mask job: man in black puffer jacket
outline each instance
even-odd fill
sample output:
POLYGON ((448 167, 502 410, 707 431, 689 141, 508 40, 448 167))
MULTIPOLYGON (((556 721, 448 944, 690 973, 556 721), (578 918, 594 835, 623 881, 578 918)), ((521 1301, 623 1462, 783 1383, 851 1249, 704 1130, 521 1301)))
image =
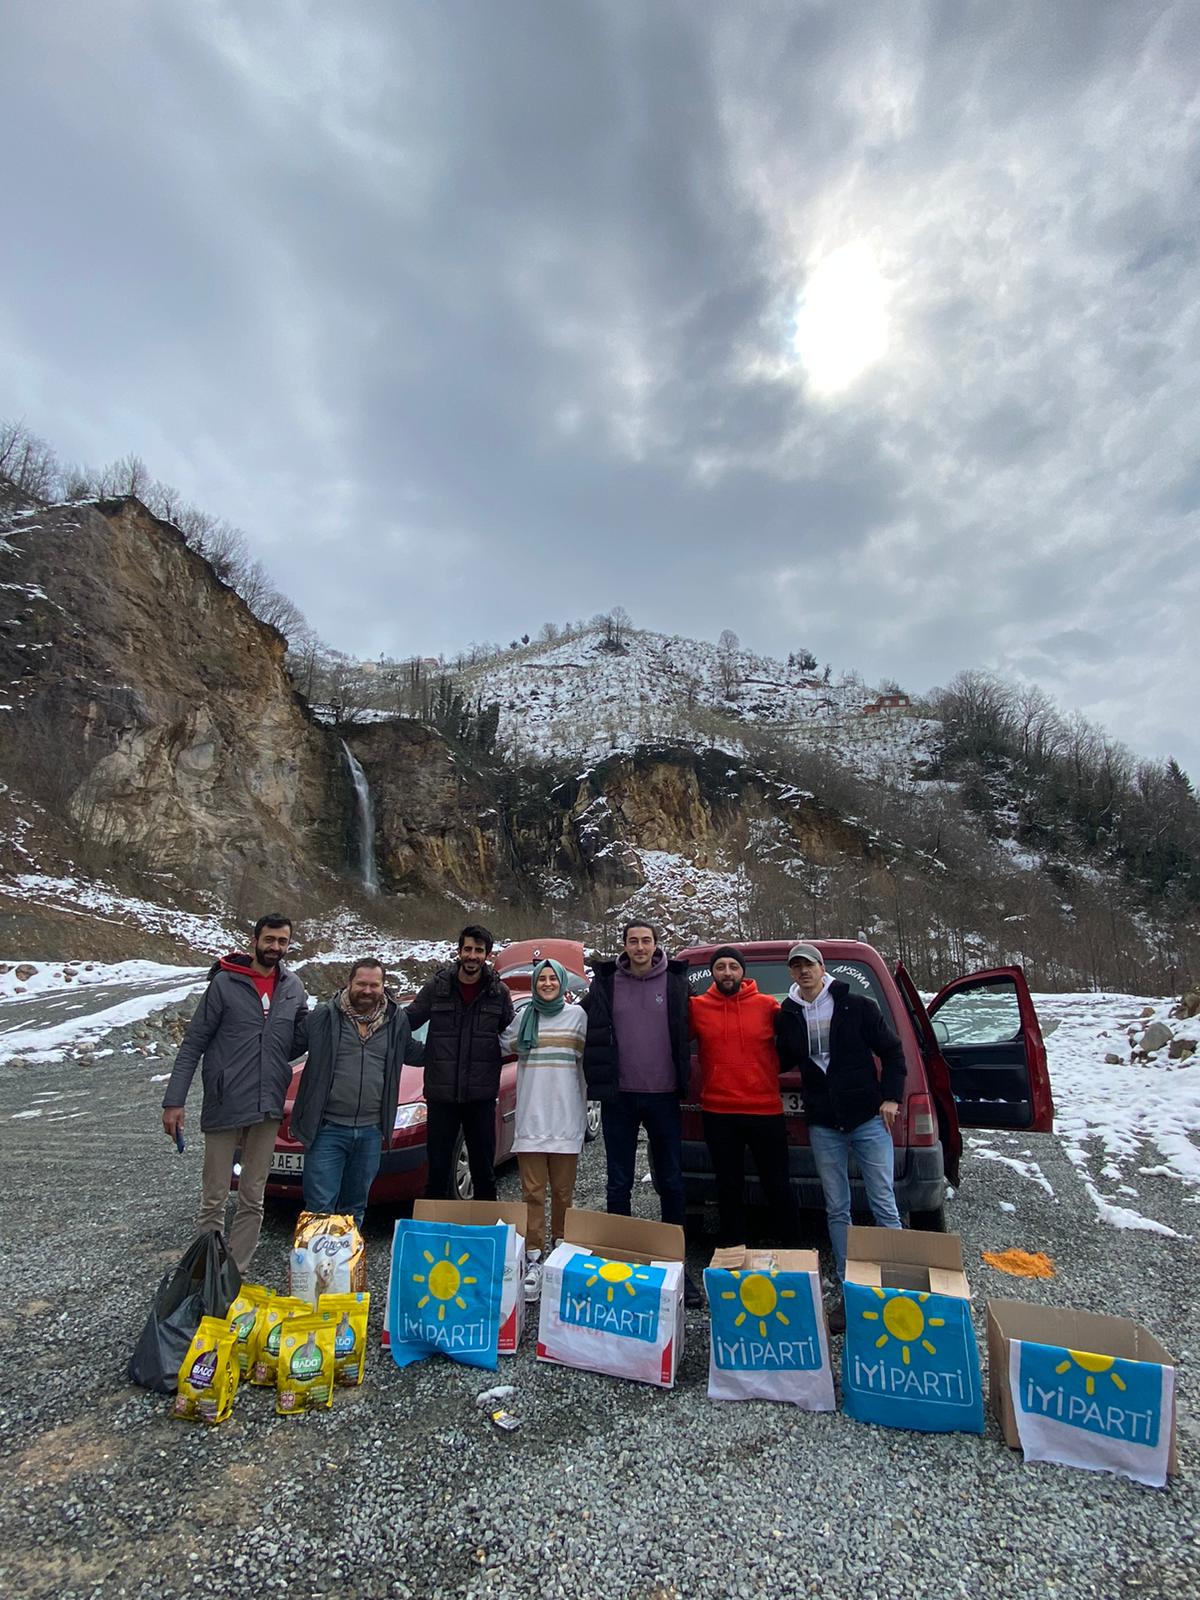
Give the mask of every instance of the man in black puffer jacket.
POLYGON ((459 935, 457 960, 439 969, 405 1010, 412 1029, 429 1022, 424 1061, 424 1093, 427 1109, 428 1198, 454 1198, 453 1156, 460 1129, 465 1142, 475 1199, 495 1200, 495 1118, 501 1067, 500 1035, 514 1016, 511 994, 486 960, 494 945, 489 929, 469 924, 459 935))
POLYGON ((847 983, 829 978, 817 947, 801 942, 789 951, 788 964, 794 983, 780 1010, 778 1024, 779 1054, 784 1071, 800 1070, 802 1097, 811 1146, 826 1201, 829 1233, 839 1279, 844 1279, 847 1237, 851 1214, 849 1159, 852 1152, 862 1175, 873 1217, 877 1226, 899 1228, 901 1224, 895 1200, 892 1129, 903 1093, 905 1066, 901 1043, 875 1003, 866 996, 852 994, 847 983), (881 1062, 882 1075, 876 1071, 875 1057, 881 1062))

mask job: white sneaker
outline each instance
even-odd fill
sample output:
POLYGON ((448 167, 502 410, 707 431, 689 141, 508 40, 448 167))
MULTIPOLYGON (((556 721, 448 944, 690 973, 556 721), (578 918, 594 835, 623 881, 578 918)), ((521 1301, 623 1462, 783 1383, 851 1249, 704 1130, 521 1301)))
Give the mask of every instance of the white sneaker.
POLYGON ((543 1264, 541 1251, 534 1251, 529 1253, 527 1260, 527 1269, 524 1281, 524 1290, 526 1303, 536 1302, 540 1299, 542 1284, 543 1264))

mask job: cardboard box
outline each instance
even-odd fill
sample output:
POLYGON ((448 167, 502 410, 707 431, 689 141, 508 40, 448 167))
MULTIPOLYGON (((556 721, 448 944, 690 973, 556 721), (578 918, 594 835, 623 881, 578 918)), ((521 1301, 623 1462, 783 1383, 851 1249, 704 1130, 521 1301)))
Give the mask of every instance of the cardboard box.
POLYGON ((1161 1487, 1168 1473, 1177 1473, 1175 1359, 1149 1330, 1128 1318, 1006 1299, 988 1301, 989 1400, 1009 1447, 1026 1449, 1026 1459, 1051 1460, 1092 1470, 1112 1470, 1161 1487), (1053 1348, 1061 1359, 1042 1363, 1042 1373, 1027 1367, 1023 1386, 1018 1362, 1024 1345, 1053 1348), (1150 1363, 1145 1374, 1114 1366, 1116 1362, 1150 1363), (1162 1384, 1145 1388, 1155 1369, 1162 1369, 1162 1384))
MULTIPOLYGON (((446 1200, 419 1198, 413 1204, 413 1219, 489 1227, 504 1222, 510 1229, 506 1249, 498 1352, 502 1355, 516 1354, 525 1324, 526 1304, 524 1296, 526 1207, 523 1202, 502 1202, 446 1200)), ((381 1340, 383 1348, 391 1346, 386 1316, 381 1340)), ((389 1290, 385 1305, 390 1302, 390 1273, 389 1290)))
POLYGON ((923 1291, 969 1299, 971 1291, 965 1274, 961 1238, 954 1234, 902 1229, 851 1226, 848 1233, 846 1281, 866 1286, 923 1291))
POLYGON ((845 1288, 846 1331, 842 1357, 843 1409, 858 1420, 927 1432, 957 1431, 984 1432, 983 1403, 978 1347, 970 1314, 970 1290, 963 1266, 962 1243, 956 1235, 906 1230, 850 1227, 845 1288))
POLYGON ((684 1232, 679 1226, 571 1208, 566 1213, 563 1240, 546 1261, 543 1274, 537 1350, 538 1359, 672 1389, 684 1339, 683 1285, 685 1248, 684 1232))
POLYGON ((709 1399, 722 1401, 758 1399, 791 1403, 811 1411, 834 1411, 835 1401, 817 1252, 802 1250, 753 1250, 737 1247, 717 1250, 703 1276, 710 1309, 709 1399))

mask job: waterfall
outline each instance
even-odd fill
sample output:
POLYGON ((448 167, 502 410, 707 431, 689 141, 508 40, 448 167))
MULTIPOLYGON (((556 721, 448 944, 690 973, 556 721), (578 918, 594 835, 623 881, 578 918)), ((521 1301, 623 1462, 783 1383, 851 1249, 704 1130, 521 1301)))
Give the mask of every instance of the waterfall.
POLYGON ((379 887, 375 856, 375 828, 374 811, 368 782, 363 768, 344 741, 341 742, 355 792, 357 816, 359 870, 363 887, 369 895, 378 895, 379 887))

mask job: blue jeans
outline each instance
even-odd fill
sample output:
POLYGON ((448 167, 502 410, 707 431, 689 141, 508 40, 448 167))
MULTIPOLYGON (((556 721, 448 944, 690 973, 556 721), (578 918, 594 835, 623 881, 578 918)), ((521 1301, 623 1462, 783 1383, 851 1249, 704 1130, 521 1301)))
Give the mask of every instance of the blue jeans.
POLYGON ((684 1226, 685 1208, 682 1168, 682 1135, 680 1101, 674 1093, 650 1094, 619 1092, 614 1099, 602 1104, 601 1112, 607 1164, 607 1212, 630 1216, 639 1130, 642 1125, 646 1127, 653 1173, 660 1200, 662 1221, 684 1226))
POLYGON ((313 1143, 306 1154, 303 1175, 303 1202, 306 1210, 320 1213, 353 1214, 356 1224, 362 1226, 369 1191, 380 1166, 382 1149, 379 1125, 352 1127, 323 1122, 313 1143))
POLYGON ((894 1193, 894 1149, 891 1134, 877 1114, 848 1132, 836 1128, 814 1124, 809 1127, 810 1143, 825 1199, 829 1234, 839 1280, 845 1277, 847 1236, 851 1218, 851 1194, 848 1159, 853 1154, 863 1179, 870 1208, 876 1225, 899 1229, 901 1224, 894 1193))

